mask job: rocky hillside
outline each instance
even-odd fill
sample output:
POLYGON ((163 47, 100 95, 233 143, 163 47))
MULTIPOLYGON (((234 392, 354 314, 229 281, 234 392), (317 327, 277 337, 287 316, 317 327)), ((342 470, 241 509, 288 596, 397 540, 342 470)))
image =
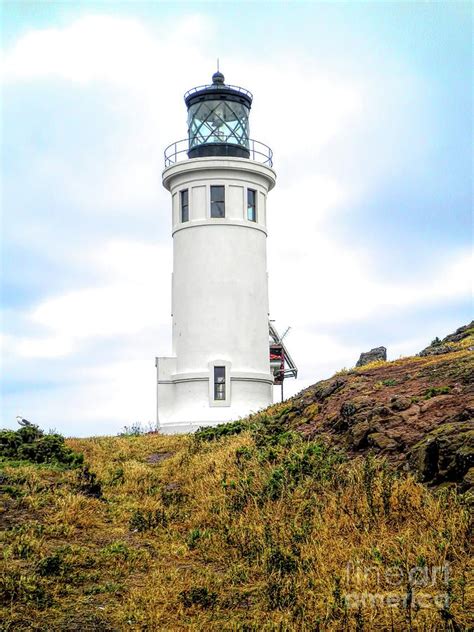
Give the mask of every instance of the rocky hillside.
POLYGON ((461 328, 441 341, 436 340, 417 356, 390 362, 377 362, 340 373, 305 390, 285 404, 284 416, 290 426, 309 438, 322 437, 331 445, 343 449, 352 456, 369 452, 382 455, 397 467, 416 472, 422 481, 430 484, 457 483, 463 490, 474 484, 474 348, 474 322, 461 328))
POLYGON ((27 425, 16 432, 0 432, 1 545, 0 570, 0 630, 94 632, 202 630, 269 631, 458 631, 471 629, 474 594, 470 562, 472 455, 472 325, 456 340, 434 341, 433 348, 448 347, 445 352, 368 365, 338 374, 254 416, 189 436, 133 435, 64 440, 27 425))

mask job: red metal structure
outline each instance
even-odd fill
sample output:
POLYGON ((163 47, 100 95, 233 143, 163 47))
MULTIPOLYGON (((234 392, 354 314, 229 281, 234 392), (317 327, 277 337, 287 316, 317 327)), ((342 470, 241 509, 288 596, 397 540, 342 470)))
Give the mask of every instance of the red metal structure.
POLYGON ((283 342, 283 339, 289 330, 289 327, 281 337, 271 321, 269 323, 269 343, 270 365, 274 378, 274 385, 281 385, 281 394, 283 402, 283 386, 285 378, 292 377, 296 378, 298 370, 283 342))

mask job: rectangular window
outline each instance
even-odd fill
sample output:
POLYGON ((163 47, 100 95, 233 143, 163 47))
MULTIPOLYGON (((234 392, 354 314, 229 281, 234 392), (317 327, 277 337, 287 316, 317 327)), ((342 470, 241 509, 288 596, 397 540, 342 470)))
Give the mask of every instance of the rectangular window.
POLYGON ((250 221, 256 222, 257 218, 256 207, 256 199, 257 195, 255 190, 249 189, 247 191, 247 219, 250 221))
POLYGON ((181 215, 181 222, 185 222, 189 221, 189 204, 188 189, 180 191, 180 195, 181 215))
POLYGON ((211 218, 225 218, 225 186, 211 186, 211 218))
POLYGON ((214 400, 225 400, 226 398, 225 366, 214 366, 214 400))

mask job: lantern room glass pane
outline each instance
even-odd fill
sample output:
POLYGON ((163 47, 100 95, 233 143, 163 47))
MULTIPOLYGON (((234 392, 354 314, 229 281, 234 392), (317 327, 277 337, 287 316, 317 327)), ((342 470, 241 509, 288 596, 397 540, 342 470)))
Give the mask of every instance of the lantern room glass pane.
POLYGON ((188 112, 188 131, 190 148, 203 144, 221 143, 232 144, 249 147, 249 109, 243 104, 234 101, 212 100, 206 100, 190 106, 188 112))

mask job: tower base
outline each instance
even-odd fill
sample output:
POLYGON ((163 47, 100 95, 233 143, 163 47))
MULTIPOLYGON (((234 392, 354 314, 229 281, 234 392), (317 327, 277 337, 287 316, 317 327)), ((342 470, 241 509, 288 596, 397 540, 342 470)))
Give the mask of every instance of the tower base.
POLYGON ((273 378, 271 374, 233 371, 228 362, 228 371, 229 387, 226 401, 215 401, 213 397, 212 369, 204 372, 176 373, 176 357, 156 358, 157 374, 157 429, 164 434, 173 434, 193 432, 202 427, 211 427, 247 416, 271 405, 273 396, 273 378))

